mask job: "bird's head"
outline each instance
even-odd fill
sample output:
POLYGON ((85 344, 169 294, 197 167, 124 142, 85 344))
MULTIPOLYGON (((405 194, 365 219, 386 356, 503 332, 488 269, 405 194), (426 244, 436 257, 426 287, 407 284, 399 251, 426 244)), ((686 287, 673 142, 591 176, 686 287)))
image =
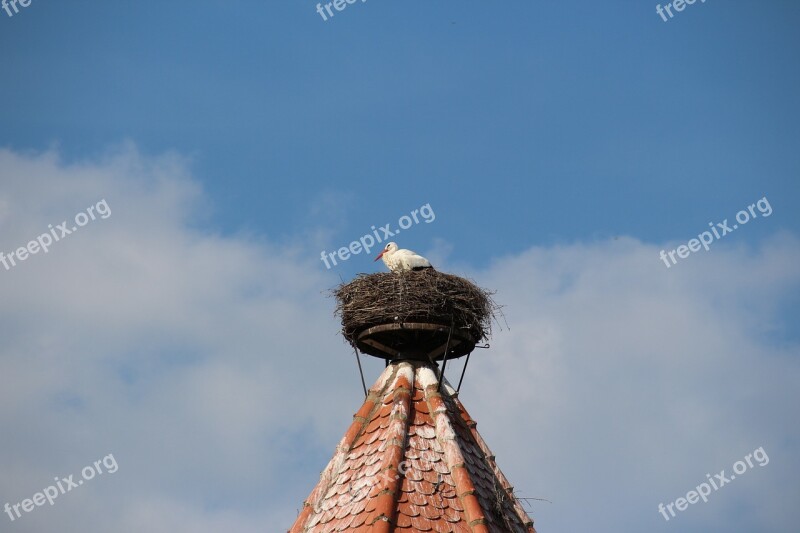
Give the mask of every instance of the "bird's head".
POLYGON ((375 261, 379 260, 384 254, 391 253, 395 252, 398 248, 398 245, 394 242, 388 242, 385 247, 380 253, 374 260, 375 261))

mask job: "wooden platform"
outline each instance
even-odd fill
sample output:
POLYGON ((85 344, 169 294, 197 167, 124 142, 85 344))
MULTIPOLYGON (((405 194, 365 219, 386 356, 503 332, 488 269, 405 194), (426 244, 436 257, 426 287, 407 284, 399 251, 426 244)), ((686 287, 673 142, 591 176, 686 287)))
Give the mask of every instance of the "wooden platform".
POLYGON ((450 326, 432 323, 412 322, 414 323, 394 323, 374 326, 357 333, 356 340, 358 348, 362 353, 389 360, 404 360, 437 361, 445 358, 445 350, 448 349, 447 359, 450 360, 467 355, 475 349, 476 341, 468 332, 454 328, 450 333, 450 326))

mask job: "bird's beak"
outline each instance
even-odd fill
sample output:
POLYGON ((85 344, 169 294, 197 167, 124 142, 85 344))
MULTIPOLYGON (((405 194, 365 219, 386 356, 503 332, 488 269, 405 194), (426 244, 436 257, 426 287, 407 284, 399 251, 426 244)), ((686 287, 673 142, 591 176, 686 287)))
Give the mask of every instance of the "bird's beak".
POLYGON ((379 260, 384 255, 385 251, 385 250, 378 254, 377 257, 373 260, 375 261, 379 260))

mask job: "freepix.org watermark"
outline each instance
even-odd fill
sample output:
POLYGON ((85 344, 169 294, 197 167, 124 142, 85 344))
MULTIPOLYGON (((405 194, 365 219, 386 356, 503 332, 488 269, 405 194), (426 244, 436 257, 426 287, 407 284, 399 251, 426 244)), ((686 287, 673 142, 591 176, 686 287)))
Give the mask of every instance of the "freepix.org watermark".
MULTIPOLYGON (((333 9, 340 12, 344 10, 347 6, 347 5, 356 3, 359 0, 333 0, 332 2, 328 2, 324 4, 320 3, 317 4, 316 9, 317 12, 322 18, 324 22, 335 16, 333 9)), ((360 0, 362 4, 368 0, 360 0)))
MULTIPOLYGON (((398 480, 409 472, 415 469, 415 465, 409 460, 402 460, 396 469, 387 469, 373 475, 350 481, 346 491, 339 494, 332 500, 327 501, 335 506, 342 506, 367 497, 372 489, 380 483, 390 483, 398 480)), ((419 470, 427 471, 431 470, 433 465, 440 459, 440 454, 432 450, 420 452, 416 465, 419 470)), ((444 480, 440 472, 437 481, 434 485, 434 489, 438 491, 444 480)), ((323 505, 326 501, 322 499, 317 505, 323 505)), ((321 511, 321 507, 315 507, 316 512, 321 511)))
POLYGON ((10 17, 19 12, 19 8, 17 4, 19 4, 19 6, 26 7, 30 6, 32 0, 3 0, 0 4, 2 8, 8 15, 10 17), (13 7, 13 13, 11 12, 13 7))
POLYGON ((83 485, 85 481, 89 481, 104 473, 102 466, 106 472, 113 475, 118 469, 118 465, 112 453, 86 467, 81 470, 82 479, 74 480, 75 475, 70 475, 64 478, 55 477, 55 485, 51 485, 31 497, 14 504, 5 503, 4 510, 12 522, 22 517, 21 511, 25 513, 30 513, 37 507, 43 506, 46 502, 53 506, 57 498, 83 485))
MULTIPOLYGON (((673 0, 662 7, 659 3, 656 7, 656 12, 662 19, 665 22, 674 17, 673 8, 677 12, 681 12, 687 7, 685 6, 694 4, 697 0, 673 0), (666 14, 670 15, 668 19, 666 14)), ((700 0, 700 3, 705 3, 706 0, 700 0)))
POLYGON ((701 498, 704 503, 708 501, 708 497, 712 492, 712 487, 715 492, 735 479, 737 475, 742 475, 749 469, 754 468, 753 458, 757 462, 758 466, 763 467, 769 463, 769 459, 763 447, 760 447, 744 457, 744 461, 740 460, 733 464, 733 473, 726 477, 726 472, 724 469, 712 477, 711 474, 706 474, 708 483, 703 482, 692 490, 688 491, 685 497, 680 497, 665 506, 662 502, 658 506, 658 510, 667 522, 670 518, 667 513, 668 510, 672 518, 676 517, 675 508, 679 511, 683 511, 687 509, 688 505, 697 503, 701 498))
POLYGON ((735 219, 737 223, 730 226, 727 218, 715 225, 709 221, 710 231, 705 231, 699 234, 697 239, 692 239, 688 241, 686 245, 681 245, 671 251, 661 250, 660 257, 665 264, 667 268, 677 263, 676 254, 680 260, 688 257, 690 253, 699 251, 702 246, 707 252, 710 248, 710 244, 735 230, 741 225, 746 224, 749 220, 757 218, 759 212, 763 218, 769 217, 772 213, 772 209, 765 195, 763 198, 743 209, 736 214, 735 219))
POLYGON ((321 253, 321 259, 324 263, 327 269, 338 264, 337 258, 344 263, 351 255, 358 255, 363 251, 367 254, 376 245, 398 234, 403 230, 407 229, 420 222, 420 217, 426 223, 430 223, 434 221, 436 216, 429 203, 428 203, 414 210, 408 215, 401 216, 398 221, 398 225, 400 229, 392 230, 391 223, 386 224, 378 228, 371 226, 372 232, 363 236, 357 241, 353 241, 346 247, 342 247, 335 251, 329 253, 323 250, 321 253))
POLYGON ((103 220, 111 216, 111 210, 104 198, 98 203, 75 215, 74 224, 70 229, 66 220, 54 227, 52 223, 48 225, 49 231, 40 235, 34 240, 29 241, 26 246, 21 247, 7 254, 0 250, 0 263, 8 270, 40 251, 48 253, 50 246, 76 231, 90 222, 96 220, 98 216, 103 220))

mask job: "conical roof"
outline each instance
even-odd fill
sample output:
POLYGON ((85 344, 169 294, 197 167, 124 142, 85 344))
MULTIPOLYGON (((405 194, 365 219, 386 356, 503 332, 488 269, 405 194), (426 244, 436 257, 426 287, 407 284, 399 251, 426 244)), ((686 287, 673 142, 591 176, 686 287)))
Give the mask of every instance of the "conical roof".
POLYGON ((368 396, 307 500, 290 533, 369 532, 535 533, 532 522, 513 493, 513 489, 495 463, 495 458, 477 431, 475 423, 461 404, 454 389, 445 381, 440 389, 437 370, 428 363, 419 361, 402 361, 390 364, 370 390, 368 396))

